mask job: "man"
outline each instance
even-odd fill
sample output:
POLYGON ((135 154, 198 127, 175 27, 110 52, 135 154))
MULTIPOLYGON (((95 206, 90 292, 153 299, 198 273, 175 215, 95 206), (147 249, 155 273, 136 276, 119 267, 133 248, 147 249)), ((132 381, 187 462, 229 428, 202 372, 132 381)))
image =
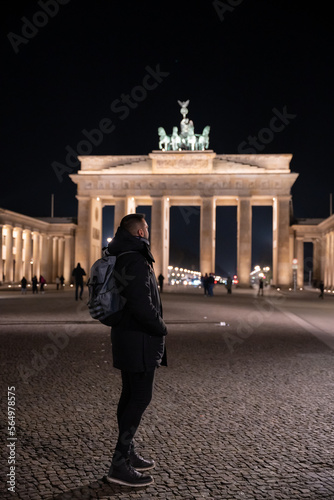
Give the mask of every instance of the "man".
POLYGON ((108 249, 109 253, 116 256, 115 273, 121 295, 127 300, 116 324, 112 327, 111 336, 114 367, 121 370, 122 390, 117 410, 118 438, 107 479, 110 482, 133 487, 145 486, 152 483, 153 479, 150 475, 141 473, 154 467, 154 461, 144 459, 135 451, 133 438, 139 426, 142 416, 152 397, 155 369, 161 364, 166 364, 165 356, 164 337, 168 332, 162 317, 162 310, 157 283, 152 265, 154 260, 149 247, 149 230, 143 214, 129 214, 123 218, 115 236, 109 244, 108 249))
POLYGON ((86 273, 79 263, 78 263, 76 268, 73 270, 72 274, 73 278, 74 276, 76 289, 75 292, 75 299, 77 302, 78 298, 78 293, 80 287, 80 293, 79 297, 81 301, 82 300, 83 288, 83 278, 86 274, 86 273))

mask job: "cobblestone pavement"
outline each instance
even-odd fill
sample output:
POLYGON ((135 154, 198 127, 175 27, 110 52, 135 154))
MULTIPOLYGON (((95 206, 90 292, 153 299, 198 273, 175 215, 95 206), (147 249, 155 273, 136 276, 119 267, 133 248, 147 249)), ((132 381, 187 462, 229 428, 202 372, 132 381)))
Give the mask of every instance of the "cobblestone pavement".
POLYGON ((231 295, 219 294, 211 299, 200 294, 163 293, 164 314, 169 327, 167 342, 169 367, 157 370, 154 398, 143 419, 137 440, 141 453, 155 458, 157 465, 153 471, 154 483, 145 489, 132 489, 105 483, 103 477, 107 473, 116 436, 115 414, 120 388, 120 374, 112 367, 109 329, 91 320, 83 302, 75 302, 72 292, 49 291, 44 295, 34 296, 0 292, 0 309, 2 432, 3 437, 0 497, 33 500, 103 499, 264 500, 334 499, 333 422, 334 355, 332 349, 291 317, 307 313, 305 324, 312 319, 314 329, 320 317, 323 325, 334 330, 334 296, 320 302, 316 294, 276 294, 258 297, 251 291, 236 292, 231 295), (15 409, 16 441, 8 441, 7 414, 7 387, 15 387, 15 409), (7 490, 10 468, 9 457, 15 458, 15 494, 7 490))

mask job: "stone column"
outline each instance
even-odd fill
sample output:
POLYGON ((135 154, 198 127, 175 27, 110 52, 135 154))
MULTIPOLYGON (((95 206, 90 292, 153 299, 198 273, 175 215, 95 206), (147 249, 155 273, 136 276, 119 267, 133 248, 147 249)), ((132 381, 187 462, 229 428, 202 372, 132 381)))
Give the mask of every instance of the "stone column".
POLYGON ((320 238, 317 238, 313 240, 313 281, 318 282, 321 280, 321 242, 320 238))
POLYGON ((56 280, 55 279, 59 272, 58 269, 58 255, 59 257, 58 249, 59 251, 58 242, 58 237, 54 235, 53 240, 52 256, 53 266, 52 273, 50 282, 54 282, 56 280))
POLYGON ((210 273, 215 273, 215 246, 216 224, 216 201, 214 197, 203 197, 201 201, 200 226, 200 270, 201 274, 210 273))
POLYGON ((58 274, 59 278, 63 273, 64 275, 64 238, 62 237, 61 236, 58 240, 58 274))
POLYGON ((2 284, 3 280, 3 225, 0 224, 0 284, 2 284))
POLYGON ((89 241, 85 243, 89 246, 89 259, 86 267, 79 261, 81 265, 85 270, 88 277, 89 275, 90 268, 97 259, 101 258, 102 254, 102 210, 103 206, 101 200, 98 198, 92 198, 90 201, 90 207, 89 230, 89 241))
POLYGON ((32 276, 31 271, 31 260, 32 256, 31 253, 32 249, 31 242, 31 230, 27 229, 23 231, 25 236, 24 241, 24 272, 25 278, 29 281, 31 281, 32 276))
POLYGON ((13 273, 13 227, 10 225, 6 224, 6 255, 5 274, 6 282, 12 282, 14 278, 13 273))
POLYGON ((53 253, 53 246, 54 246, 53 242, 53 238, 52 234, 47 236, 46 244, 46 248, 48 267, 48 279, 51 283, 54 272, 54 268, 53 253))
POLYGON ((237 274, 240 286, 249 287, 250 285, 251 259, 252 249, 252 214, 251 199, 248 197, 239 197, 238 202, 237 225, 237 274))
POLYGON ((33 271, 34 275, 36 275, 38 280, 39 280, 40 274, 40 236, 38 232, 34 230, 33 235, 33 271))
POLYGON ((290 274, 291 264, 289 261, 289 237, 290 215, 290 196, 282 197, 274 198, 273 203, 273 281, 276 286, 288 286, 290 283, 290 274))
POLYGON ((65 237, 64 260, 64 271, 63 275, 66 283, 70 283, 72 279, 72 272, 75 266, 74 263, 74 239, 72 235, 66 235, 65 237))
POLYGON ((118 228, 123 217, 128 214, 137 212, 136 211, 136 201, 134 197, 128 196, 123 198, 116 200, 115 204, 114 217, 114 234, 115 234, 118 228))
POLYGON ((78 202, 78 225, 76 233, 75 258, 75 264, 80 263, 83 268, 87 269, 89 264, 90 258, 90 240, 91 236, 90 221, 90 209, 91 205, 89 197, 77 196, 78 202))
POLYGON ((51 267, 49 263, 48 238, 46 234, 42 233, 40 236, 40 271, 48 283, 52 282, 51 281, 51 267))
POLYGON ((16 282, 20 282, 23 276, 22 271, 22 228, 18 227, 15 228, 16 234, 16 248, 15 263, 16 261, 15 268, 15 275, 14 279, 16 282))
POLYGON ((296 241, 296 252, 295 254, 298 262, 297 275, 297 287, 299 288, 303 288, 304 286, 304 243, 303 238, 297 236, 296 241))
POLYGON ((331 231, 326 234, 326 258, 325 262, 324 283, 325 289, 333 289, 334 285, 334 251, 333 247, 334 243, 334 232, 331 231))
POLYGON ((151 225, 151 229, 149 227, 150 235, 151 248, 155 261, 154 267, 157 277, 161 272, 165 278, 165 283, 167 283, 169 258, 169 217, 170 219, 169 201, 167 197, 154 197, 152 200, 151 225))

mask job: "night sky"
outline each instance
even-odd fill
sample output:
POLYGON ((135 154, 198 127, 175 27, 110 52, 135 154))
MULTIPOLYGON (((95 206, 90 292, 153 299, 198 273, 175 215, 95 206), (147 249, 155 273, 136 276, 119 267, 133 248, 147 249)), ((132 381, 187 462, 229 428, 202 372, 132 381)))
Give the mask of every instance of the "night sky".
MULTIPOLYGON (((291 170, 300 174, 292 192, 295 217, 329 217, 329 194, 334 191, 334 167, 331 157, 333 133, 333 40, 332 17, 327 4, 320 7, 306 2, 245 0, 178 2, 171 1, 162 3, 64 0, 41 0, 3 3, 1 20, 2 48, 1 110, 2 120, 1 138, 2 152, 0 207, 34 216, 49 216, 51 193, 55 194, 55 216, 77 216, 76 187, 67 175, 78 168, 65 162, 68 148, 77 151, 78 144, 85 139, 84 131, 94 130, 105 117, 112 120, 114 127, 90 152, 94 155, 145 155, 158 147, 157 127, 163 126, 169 134, 173 126, 179 126, 181 115, 177 100, 190 100, 188 117, 194 121, 196 134, 210 124, 210 148, 218 154, 238 154, 251 147, 254 153, 292 153, 291 170), (132 102, 120 113, 118 102, 144 81, 149 68, 161 74, 159 84, 140 102, 132 102), (286 127, 264 144, 259 139, 262 129, 268 127, 275 110, 288 115, 286 127), (69 169, 56 175, 53 162, 64 165, 69 169)), ((180 207, 171 210, 171 264, 198 266, 199 210, 180 214, 180 207)), ((235 273, 236 213, 234 207, 219 207, 217 214, 217 272, 235 273)), ((266 207, 253 212, 254 227, 253 264, 271 264, 271 215, 266 207)))

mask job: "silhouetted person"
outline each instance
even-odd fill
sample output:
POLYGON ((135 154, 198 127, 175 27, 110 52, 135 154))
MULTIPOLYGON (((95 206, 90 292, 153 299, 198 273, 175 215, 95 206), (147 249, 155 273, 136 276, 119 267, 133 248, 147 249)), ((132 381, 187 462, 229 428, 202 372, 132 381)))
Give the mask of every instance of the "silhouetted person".
POLYGON ((87 275, 86 274, 84 270, 80 265, 80 263, 78 263, 76 268, 73 269, 72 276, 74 277, 75 281, 75 300, 78 300, 78 295, 79 295, 80 300, 82 300, 83 288, 83 276, 87 275), (80 287, 80 294, 78 294, 79 289, 80 287))
POLYGON ((264 283, 262 278, 260 278, 259 281, 258 295, 262 295, 263 297, 263 291, 264 283))
POLYGON ((163 282, 165 278, 164 277, 160 272, 160 276, 159 274, 158 279, 160 290, 161 294, 163 291, 163 282))
POLYGON ((35 294, 33 293, 38 293, 38 289, 37 284, 38 286, 38 281, 36 275, 32 277, 32 293, 35 294))
POLYGON ((207 295, 208 293, 208 274, 206 273, 205 275, 201 277, 201 281, 203 285, 204 291, 204 295, 207 295))
POLYGON ((232 292, 232 278, 229 276, 228 276, 226 284, 227 292, 227 294, 231 294, 232 292))
POLYGON ((214 277, 212 273, 211 272, 207 280, 208 297, 209 296, 213 296, 214 281, 214 277))
POLYGON ((21 280, 21 292, 22 294, 26 294, 27 285, 27 281, 25 277, 24 276, 21 280))
POLYGON ((45 294, 43 293, 45 293, 44 290, 44 285, 46 284, 46 280, 45 279, 41 274, 40 276, 40 289, 41 293, 45 294))
POLYGON ((60 280, 59 276, 57 276, 55 280, 56 286, 56 290, 59 290, 60 280))
POLYGON ((324 298, 324 284, 322 280, 319 285, 320 293, 319 298, 325 299, 324 298))
POLYGON ((59 279, 60 279, 60 283, 62 290, 64 286, 65 279, 63 275, 61 275, 59 279))

